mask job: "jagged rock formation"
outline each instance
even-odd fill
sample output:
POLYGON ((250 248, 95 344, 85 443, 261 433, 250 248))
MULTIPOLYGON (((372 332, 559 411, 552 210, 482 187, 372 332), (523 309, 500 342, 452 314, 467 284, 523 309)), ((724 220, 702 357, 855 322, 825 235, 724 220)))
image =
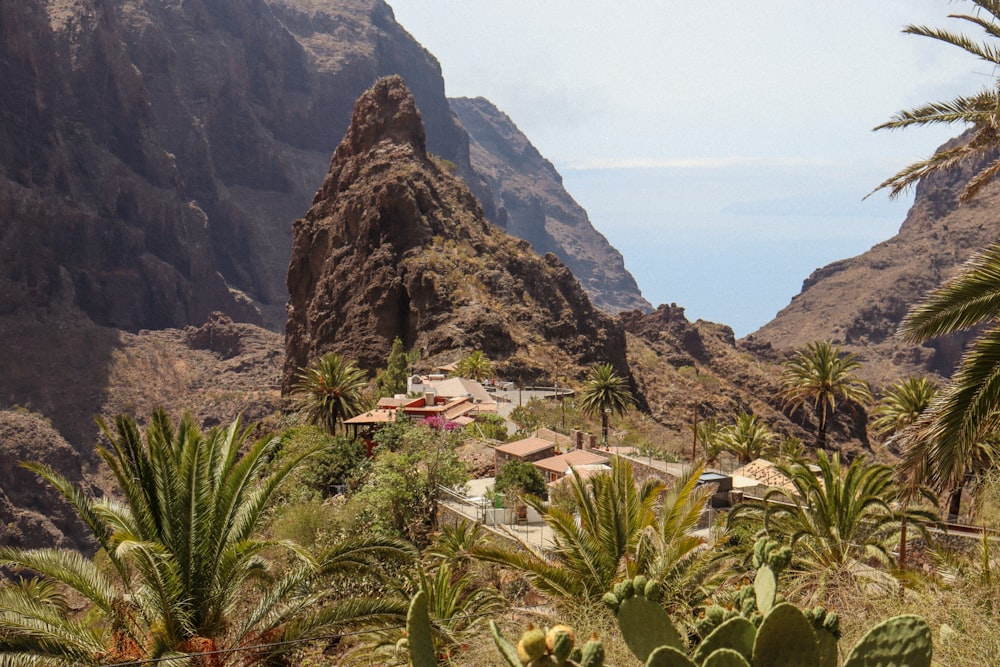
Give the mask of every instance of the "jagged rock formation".
POLYGON ((451 107, 458 115, 471 140, 471 159, 473 168, 484 177, 494 196, 497 213, 492 219, 510 234, 529 241, 537 254, 554 253, 573 271, 595 306, 611 313, 636 309, 649 312, 653 308, 642 296, 634 279, 625 268, 623 257, 591 223, 586 212, 563 187, 562 178, 551 163, 542 156, 510 118, 489 101, 481 98, 450 98, 451 107))
POLYGON ((448 106, 437 61, 395 23, 391 10, 382 0, 346 0, 329 4, 304 0, 193 0, 179 4, 133 0, 25 0, 0 3, 0 221, 0 314, 26 309, 59 313, 72 306, 98 324, 130 330, 199 324, 217 309, 241 321, 261 322, 277 329, 284 321, 284 276, 290 249, 288 222, 301 213, 322 181, 330 154, 348 125, 354 99, 379 76, 395 72, 406 76, 426 116, 430 149, 453 162, 486 202, 491 197, 468 163, 468 138, 448 106))
POLYGON ((991 183, 969 204, 959 205, 958 196, 977 165, 970 165, 931 177, 917 185, 915 201, 897 235, 857 257, 841 260, 819 269, 804 281, 802 291, 769 323, 745 339, 750 345, 765 342, 780 350, 798 349, 813 340, 831 339, 858 355, 864 366, 863 375, 880 385, 910 374, 931 373, 949 377, 969 336, 961 335, 936 340, 920 346, 903 342, 895 334, 906 312, 927 293, 955 273, 974 252, 1000 239, 996 212, 1000 206, 1000 183, 991 183))
POLYGON ((290 390, 297 370, 327 350, 343 353, 370 370, 384 365, 394 336, 399 336, 407 347, 417 347, 425 359, 460 350, 480 349, 497 362, 504 377, 532 379, 607 360, 626 373, 624 332, 618 321, 594 308, 570 271, 552 253, 538 259, 525 241, 511 238, 486 221, 482 208, 463 184, 426 153, 423 127, 413 98, 399 76, 380 80, 357 101, 350 129, 333 156, 329 173, 306 217, 295 222, 292 256, 288 272, 289 301, 283 389, 290 390))

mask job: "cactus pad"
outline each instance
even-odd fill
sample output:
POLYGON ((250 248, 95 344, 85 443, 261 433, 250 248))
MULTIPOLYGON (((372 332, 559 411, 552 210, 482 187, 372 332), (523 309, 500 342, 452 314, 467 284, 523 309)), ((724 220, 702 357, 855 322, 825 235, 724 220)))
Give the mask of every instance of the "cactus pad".
POLYGON ((751 667, 746 658, 738 652, 730 649, 723 648, 715 651, 708 656, 702 664, 701 662, 702 667, 751 667))
POLYGON ((410 662, 413 667, 436 667, 436 656, 431 633, 431 627, 428 613, 427 598, 425 592, 421 591, 415 595, 411 601, 407 616, 407 633, 410 662))
POLYGON ((735 651, 748 660, 752 657, 753 648, 757 629, 750 621, 742 617, 734 617, 721 624, 706 637, 697 648, 692 656, 695 663, 702 664, 708 656, 718 650, 723 648, 735 651))
POLYGON ((762 614, 767 615, 773 607, 775 602, 777 589, 777 581, 774 573, 768 565, 762 564, 757 571, 754 581, 754 589, 757 607, 762 614))
POLYGON ((616 585, 614 595, 617 605, 605 597, 605 602, 614 611, 624 638, 630 650, 641 661, 645 661, 656 648, 665 646, 681 649, 683 645, 679 634, 666 611, 655 602, 644 596, 645 589, 649 587, 648 581, 641 591, 629 581, 624 584, 616 585))
POLYGON ((843 667, 927 667, 931 666, 932 648, 931 631, 927 623, 920 617, 908 615, 891 618, 879 624, 861 639, 848 655, 843 667))
POLYGON ((697 665, 680 650, 674 647, 664 646, 657 649, 651 653, 648 659, 645 663, 645 667, 697 667, 697 665))
POLYGON ((757 632, 753 651, 752 664, 756 667, 816 667, 820 660, 818 644, 811 623, 799 609, 790 603, 782 603, 775 606, 765 618, 757 632))

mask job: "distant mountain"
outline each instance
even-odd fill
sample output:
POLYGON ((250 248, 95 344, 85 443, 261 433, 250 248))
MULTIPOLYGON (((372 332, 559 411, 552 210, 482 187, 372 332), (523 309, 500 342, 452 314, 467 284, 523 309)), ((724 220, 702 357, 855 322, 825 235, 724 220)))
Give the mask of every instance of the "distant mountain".
POLYGON ((914 373, 932 373, 949 377, 970 335, 958 335, 917 346, 902 342, 895 334, 908 309, 955 272, 975 252, 1000 238, 1000 183, 995 182, 983 189, 974 201, 960 206, 958 196, 977 166, 972 164, 928 178, 918 184, 914 203, 897 235, 858 256, 838 261, 817 270, 803 282, 803 289, 773 320, 743 340, 750 348, 766 342, 781 350, 798 348, 813 340, 831 339, 858 354, 864 365, 863 373, 878 384, 914 373))
POLYGON ((529 241, 538 254, 551 252, 564 261, 581 283, 596 306, 609 312, 637 309, 649 312, 653 308, 642 296, 633 276, 625 269, 623 257, 591 223, 586 212, 563 187, 562 178, 551 163, 543 157, 508 116, 485 98, 450 98, 450 104, 471 138, 470 151, 472 168, 484 178, 494 196, 495 222, 511 234, 529 241))
POLYGON ((481 350, 494 361, 500 377, 528 382, 550 380, 559 374, 580 375, 593 363, 610 362, 623 374, 627 374, 624 329, 619 319, 595 309, 575 277, 553 253, 539 258, 525 241, 513 238, 488 222, 481 206, 462 181, 450 174, 447 164, 427 154, 423 125, 413 98, 400 77, 382 78, 357 100, 350 129, 334 153, 329 173, 307 215, 295 223, 292 256, 288 273, 289 300, 283 389, 292 389, 298 369, 325 352, 336 351, 373 370, 385 363, 394 337, 400 337, 407 348, 419 349, 423 361, 455 361, 463 351, 481 350))

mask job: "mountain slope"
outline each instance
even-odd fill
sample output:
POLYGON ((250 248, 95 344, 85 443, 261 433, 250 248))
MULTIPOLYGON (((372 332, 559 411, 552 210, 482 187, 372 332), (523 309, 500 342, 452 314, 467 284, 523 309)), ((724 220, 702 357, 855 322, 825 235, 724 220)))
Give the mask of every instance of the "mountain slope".
POLYGON ((956 272, 972 254, 988 244, 1000 240, 1000 227, 996 213, 1000 206, 1000 182, 989 185, 970 204, 958 205, 958 194, 976 168, 976 164, 928 178, 917 187, 915 200, 897 235, 856 257, 841 260, 819 269, 804 281, 802 291, 771 321, 745 339, 748 344, 769 343, 781 350, 798 348, 813 340, 831 339, 858 354, 864 364, 863 374, 880 384, 913 373, 951 374, 969 335, 957 335, 917 346, 903 342, 894 335, 907 310, 927 293, 956 272))
POLYGON ((512 235, 528 240, 538 254, 553 252, 572 270, 596 306, 610 313, 636 309, 648 312, 653 308, 642 296, 634 279, 625 268, 622 256, 591 223, 586 212, 563 187, 562 179, 552 164, 542 156, 510 118, 489 101, 481 98, 451 98, 450 103, 471 138, 470 150, 472 166, 487 182, 495 198, 496 222, 512 235))

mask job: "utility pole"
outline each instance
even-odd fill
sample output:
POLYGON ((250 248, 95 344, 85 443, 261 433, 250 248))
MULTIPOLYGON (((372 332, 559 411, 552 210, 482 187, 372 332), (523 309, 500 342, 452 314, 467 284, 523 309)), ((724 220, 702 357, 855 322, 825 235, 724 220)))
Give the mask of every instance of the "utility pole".
POLYGON ((697 432, 698 418, 698 403, 695 401, 693 408, 693 420, 692 424, 693 430, 692 457, 692 467, 696 464, 697 452, 698 436, 697 432))

